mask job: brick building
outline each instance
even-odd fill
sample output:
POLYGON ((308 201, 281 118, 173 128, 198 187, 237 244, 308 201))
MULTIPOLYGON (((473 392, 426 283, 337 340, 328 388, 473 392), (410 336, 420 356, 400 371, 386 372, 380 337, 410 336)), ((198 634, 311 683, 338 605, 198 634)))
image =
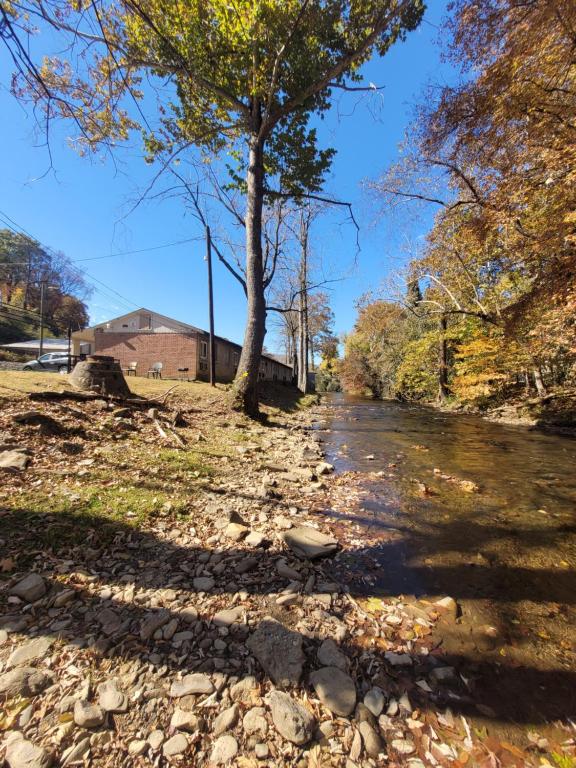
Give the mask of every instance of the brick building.
MULTIPOLYGON (((109 355, 119 360, 122 367, 127 368, 136 363, 137 375, 145 375, 155 363, 162 363, 162 376, 166 378, 184 376, 191 379, 209 380, 209 335, 206 331, 143 308, 72 334, 73 354, 96 354, 109 355)), ((227 383, 234 379, 240 358, 241 346, 221 337, 216 337, 216 380, 227 383)), ((262 379, 290 383, 292 379, 292 368, 269 356, 262 355, 260 375, 262 379)))

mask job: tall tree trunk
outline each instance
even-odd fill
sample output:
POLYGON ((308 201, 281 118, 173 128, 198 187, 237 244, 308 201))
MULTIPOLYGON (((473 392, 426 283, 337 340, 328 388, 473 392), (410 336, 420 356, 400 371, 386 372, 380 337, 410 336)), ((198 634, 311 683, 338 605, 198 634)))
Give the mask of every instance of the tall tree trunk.
POLYGON ((263 155, 264 143, 256 133, 251 136, 249 146, 249 164, 247 176, 247 203, 245 220, 246 230, 246 266, 247 318, 242 351, 234 385, 233 407, 249 415, 257 416, 259 411, 258 389, 260 363, 266 329, 266 311, 264 291, 264 275, 262 247, 262 215, 264 192, 264 168, 263 155))
POLYGON ((533 370, 534 379, 538 395, 543 398, 547 393, 547 390, 544 384, 541 371, 539 367, 535 367, 533 370))
POLYGON ((305 212, 302 210, 300 233, 301 255, 299 287, 299 355, 298 378, 298 389, 305 394, 309 392, 308 359, 308 340, 309 336, 308 319, 308 297, 307 274, 308 236, 308 223, 305 212))
POLYGON ((445 315, 441 315, 439 323, 440 336, 439 349, 439 383, 438 398, 439 402, 444 402, 449 395, 448 380, 447 342, 446 338, 447 324, 447 319, 445 315))

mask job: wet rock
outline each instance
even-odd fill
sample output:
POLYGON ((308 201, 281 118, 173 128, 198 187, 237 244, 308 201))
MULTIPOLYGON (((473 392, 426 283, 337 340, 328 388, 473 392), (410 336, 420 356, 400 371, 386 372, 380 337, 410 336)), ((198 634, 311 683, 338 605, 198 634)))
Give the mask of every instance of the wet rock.
POLYGON ((18 597, 27 602, 33 602, 39 599, 45 595, 47 591, 46 583, 42 577, 35 573, 31 573, 17 583, 9 590, 9 594, 18 597))
POLYGON ((215 579, 211 577, 198 577, 193 580, 193 585, 195 590, 199 592, 205 592, 209 591, 214 587, 215 583, 215 579))
POLYGON ((348 659, 333 640, 330 638, 323 641, 318 650, 317 657, 319 662, 324 666, 332 666, 337 667, 343 671, 348 670, 348 659))
POLYGON ((214 690, 214 686, 210 679, 206 674, 200 673, 195 673, 184 676, 181 680, 177 680, 172 683, 169 694, 173 698, 178 698, 193 694, 211 694, 214 690))
POLYGON ((18 450, 0 451, 0 470, 17 471, 24 471, 30 462, 30 457, 18 450))
POLYGON ((166 741, 163 746, 162 751, 165 757, 172 757, 184 753, 188 747, 188 739, 184 734, 178 733, 166 741))
POLYGON ((0 675, 0 693, 9 697, 16 696, 21 696, 25 698, 39 694, 52 683, 52 677, 48 674, 30 667, 20 667, 0 675))
POLYGON ((284 686, 297 684, 300 680, 305 659, 302 647, 303 638, 300 634, 289 630, 280 623, 270 617, 266 617, 259 625, 256 631, 251 635, 246 644, 249 649, 257 659, 276 685, 284 686))
POLYGON ((222 711, 214 720, 212 730, 214 736, 218 736, 234 727, 238 720, 239 714, 239 709, 238 704, 233 704, 232 706, 222 711))
POLYGON ((265 709, 262 707, 254 707, 248 710, 244 716, 242 724, 245 732, 250 735, 256 733, 260 734, 262 736, 266 736, 268 725, 265 715, 265 709))
POLYGON ((365 750, 369 757, 376 758, 383 750, 382 740, 377 732, 368 721, 364 721, 359 724, 358 729, 361 735, 365 750))
POLYGON ((234 759, 238 751, 238 744, 235 738, 229 734, 220 736, 215 743, 210 758, 210 763, 217 765, 225 765, 234 759))
POLYGON ((156 631, 168 623, 171 614, 166 610, 162 610, 150 614, 143 619, 140 629, 140 638, 145 641, 151 639, 156 631))
POLYGON ((54 643, 54 638, 41 637, 30 641, 18 647, 12 652, 7 661, 7 667, 10 668, 24 665, 30 662, 43 657, 54 643))
POLYGON ((322 704, 334 713, 343 716, 349 716, 354 709, 356 702, 356 687, 351 677, 338 668, 333 666, 323 668, 311 673, 310 680, 322 704))
POLYGON ((74 721, 79 727, 90 728, 99 727, 104 721, 104 713, 99 705, 83 700, 79 700, 75 702, 74 709, 74 721))
POLYGON ((52 755, 41 747, 25 739, 17 739, 10 742, 6 750, 5 758, 9 768, 47 768, 52 765, 53 759, 52 755))
POLYGON ((372 714, 376 717, 380 715, 384 707, 385 701, 385 697, 383 691, 378 687, 372 687, 366 694, 363 701, 364 704, 372 714))
POLYGON ((270 704, 273 723, 277 731, 287 740, 298 745, 302 745, 308 742, 313 736, 315 725, 315 721, 311 713, 303 706, 291 698, 288 694, 278 691, 272 691, 268 697, 270 704))
POLYGON ((247 676, 230 687, 230 696, 232 701, 242 703, 250 703, 257 697, 259 689, 258 684, 255 677, 251 676, 247 676))
POLYGON ((338 544, 337 540, 309 526, 301 526, 285 532, 282 536, 284 543, 299 557, 304 559, 313 560, 334 554, 338 548, 338 544))
POLYGON ((102 709, 106 712, 121 713, 126 712, 128 705, 128 701, 126 695, 119 691, 114 680, 110 680, 103 683, 98 686, 99 704, 102 709))

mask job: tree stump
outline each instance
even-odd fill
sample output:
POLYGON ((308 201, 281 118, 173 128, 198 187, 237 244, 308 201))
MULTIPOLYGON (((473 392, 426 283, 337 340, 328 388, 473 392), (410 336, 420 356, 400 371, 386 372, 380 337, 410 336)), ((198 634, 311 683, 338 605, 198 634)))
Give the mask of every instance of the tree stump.
POLYGON ((77 390, 97 392, 103 395, 111 395, 121 397, 129 397, 131 393, 123 374, 119 362, 110 356, 93 355, 77 363, 70 376, 70 382, 77 390))

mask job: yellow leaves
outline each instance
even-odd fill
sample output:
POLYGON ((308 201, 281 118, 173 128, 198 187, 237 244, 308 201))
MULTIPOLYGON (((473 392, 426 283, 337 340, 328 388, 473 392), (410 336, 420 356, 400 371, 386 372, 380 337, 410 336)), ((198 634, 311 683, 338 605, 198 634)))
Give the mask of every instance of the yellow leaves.
POLYGON ((17 697, 18 698, 4 705, 0 713, 0 730, 9 730, 15 725, 20 714, 30 703, 29 699, 17 697))

